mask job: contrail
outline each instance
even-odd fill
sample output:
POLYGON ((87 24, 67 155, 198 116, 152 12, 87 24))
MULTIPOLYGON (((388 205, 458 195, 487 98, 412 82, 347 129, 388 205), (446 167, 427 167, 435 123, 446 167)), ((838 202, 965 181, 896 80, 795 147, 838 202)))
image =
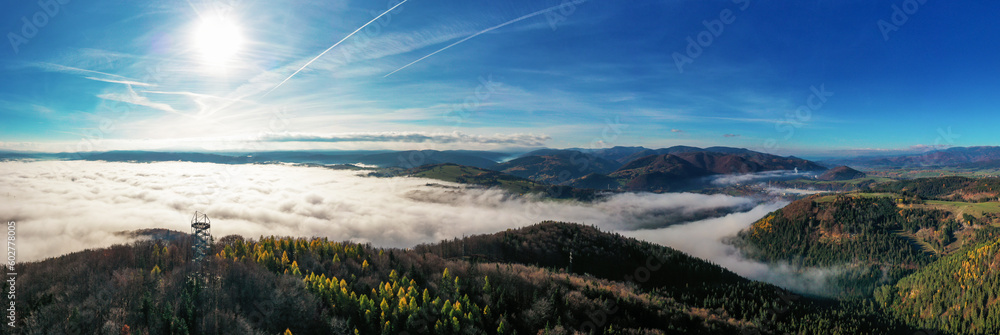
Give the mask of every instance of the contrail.
POLYGON ((312 59, 304 65, 282 81, 277 85, 264 94, 262 97, 266 96, 276 89, 281 86, 290 79, 326 53, 370 24, 386 14, 390 12, 397 7, 408 1, 409 0, 403 0, 358 28, 334 44, 312 59))
POLYGON ((429 54, 418 59, 383 76, 383 78, 387 77, 420 61, 434 55, 451 47, 466 41, 482 34, 520 21, 529 18, 557 9, 564 7, 568 5, 578 4, 581 1, 569 1, 556 6, 554 6, 528 14, 500 24, 478 32, 451 44, 429 54))

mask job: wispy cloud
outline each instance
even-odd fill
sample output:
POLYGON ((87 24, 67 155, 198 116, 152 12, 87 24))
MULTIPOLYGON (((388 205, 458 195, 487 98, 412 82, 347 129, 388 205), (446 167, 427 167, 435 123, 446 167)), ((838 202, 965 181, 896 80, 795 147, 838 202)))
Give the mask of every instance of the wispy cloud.
POLYGON ((355 34, 394 9, 408 1, 409 0, 403 0, 358 28, 337 42, 309 61, 301 67, 264 94, 266 96, 273 91, 278 88, 308 66, 334 48, 355 34))
POLYGON ((178 111, 168 104, 159 102, 155 102, 144 96, 138 95, 130 86, 126 93, 106 93, 97 95, 97 97, 102 99, 123 102, 139 106, 142 106, 154 109, 187 116, 187 114, 178 111))
POLYGON ((724 134, 723 137, 730 138, 739 137, 742 135, 738 134, 724 134))
POLYGON ((780 119, 755 118, 728 117, 702 116, 702 118, 706 119, 710 119, 731 121, 753 123, 777 123, 780 119))
POLYGON ((520 21, 566 7, 575 5, 571 2, 564 2, 564 3, 521 16, 519 17, 480 31, 455 42, 433 52, 399 68, 383 76, 387 77, 414 64, 434 55, 447 49, 483 34, 520 21))
POLYGON ((34 62, 27 65, 51 72, 59 72, 86 75, 99 75, 117 78, 127 80, 133 80, 131 79, 120 75, 109 73, 85 69, 57 64, 44 62, 34 62))
POLYGON ((146 86, 144 87, 156 86, 152 84, 129 80, 119 80, 102 78, 92 77, 85 77, 86 79, 104 82, 121 84, 133 86, 146 86))
POLYGON ((141 92, 146 93, 154 94, 173 95, 177 95, 190 97, 195 98, 206 98, 223 100, 232 101, 240 101, 236 99, 205 94, 191 92, 177 91, 159 91, 147 90, 141 92))
POLYGON ((545 135, 518 134, 475 135, 459 133, 395 132, 377 132, 375 133, 358 133, 320 134, 297 133, 281 134, 266 134, 260 137, 260 141, 285 142, 397 142, 420 143, 458 143, 481 144, 497 144, 527 146, 541 146, 551 138, 545 135))
POLYGON ((50 108, 45 106, 34 104, 32 104, 32 109, 40 114, 53 114, 54 112, 55 111, 50 108))

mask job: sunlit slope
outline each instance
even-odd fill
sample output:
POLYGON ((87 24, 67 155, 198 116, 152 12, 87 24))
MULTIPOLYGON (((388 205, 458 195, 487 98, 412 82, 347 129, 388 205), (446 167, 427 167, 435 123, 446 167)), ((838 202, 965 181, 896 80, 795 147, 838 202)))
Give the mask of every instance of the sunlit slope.
POLYGON ((876 290, 875 297, 881 306, 897 317, 916 327, 942 330, 963 334, 1000 334, 1000 246, 1000 230, 991 229, 979 232, 990 241, 963 249, 939 260, 900 280, 894 285, 886 285, 876 290))

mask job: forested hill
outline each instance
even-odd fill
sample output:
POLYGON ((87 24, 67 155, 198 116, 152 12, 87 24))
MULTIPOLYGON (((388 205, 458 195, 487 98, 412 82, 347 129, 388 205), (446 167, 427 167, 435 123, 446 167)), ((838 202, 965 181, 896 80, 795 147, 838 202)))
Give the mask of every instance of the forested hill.
POLYGON ((754 223, 733 241, 750 257, 773 263, 790 263, 815 268, 844 270, 831 282, 852 296, 873 296, 883 310, 913 327, 932 330, 928 333, 973 334, 1000 334, 1000 263, 1000 204, 995 201, 1000 179, 988 178, 940 177, 889 182, 871 186, 869 190, 878 192, 856 192, 831 195, 817 195, 796 201, 754 223))
POLYGON ((880 304, 899 318, 919 327, 946 330, 950 332, 962 334, 996 334, 1000 333, 1000 287, 1000 230, 994 228, 977 232, 988 241, 964 249, 940 260, 901 280, 894 285, 883 286, 876 291, 876 298, 880 304))
POLYGON ((734 242, 750 257, 773 263, 785 262, 810 267, 840 267, 846 270, 836 284, 849 295, 869 296, 876 285, 890 283, 933 261, 935 247, 943 250, 955 241, 954 235, 959 226, 952 214, 941 210, 918 208, 900 208, 897 204, 898 199, 891 196, 852 194, 854 195, 816 196, 796 201, 756 222, 740 234, 734 242))
POLYGON ((575 199, 582 201, 589 201, 598 199, 602 196, 597 191, 590 189, 580 189, 568 186, 551 185, 538 182, 497 171, 455 164, 439 164, 425 165, 407 170, 407 175, 417 177, 489 187, 499 188, 511 194, 533 194, 547 198, 575 199))
POLYGON ((564 223, 546 222, 533 226, 405 250, 375 248, 367 245, 321 239, 263 237, 252 241, 234 235, 221 238, 213 247, 213 256, 199 267, 189 261, 189 241, 184 238, 167 241, 148 241, 80 252, 21 266, 19 285, 19 330, 26 334, 86 333, 157 334, 564 334, 579 332, 602 334, 865 334, 914 333, 882 315, 873 304, 812 299, 791 294, 770 285, 746 280, 718 267, 668 248, 598 231, 591 227, 564 223))
POLYGON ((757 221, 739 235, 741 240, 753 247, 752 254, 764 260, 775 261, 800 257, 803 264, 809 266, 825 266, 854 261, 862 261, 875 264, 890 264, 913 268, 930 260, 927 255, 896 231, 916 231, 922 228, 934 228, 942 221, 950 218, 950 214, 944 211, 906 208, 899 208, 894 198, 888 196, 838 195, 834 196, 814 196, 796 201, 757 221))

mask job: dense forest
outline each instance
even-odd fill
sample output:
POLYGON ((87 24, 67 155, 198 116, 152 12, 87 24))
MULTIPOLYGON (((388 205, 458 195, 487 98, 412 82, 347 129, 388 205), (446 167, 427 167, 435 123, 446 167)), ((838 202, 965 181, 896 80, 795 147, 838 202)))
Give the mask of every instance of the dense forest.
POLYGON ((747 280, 717 266, 665 247, 599 231, 592 227, 566 223, 546 222, 529 227, 406 249, 383 249, 361 244, 320 239, 265 237, 253 240, 235 236, 222 237, 213 247, 213 256, 200 263, 190 262, 189 239, 145 241, 74 253, 47 260, 23 264, 19 299, 22 307, 17 329, 25 334, 449 334, 569 334, 574 332, 600 334, 826 334, 913 333, 881 312, 878 305, 864 300, 825 300, 795 295, 771 285, 747 280))
POLYGON ((742 232, 732 241, 750 257, 769 262, 785 262, 808 267, 846 266, 847 270, 841 278, 836 278, 834 283, 848 295, 868 296, 877 285, 891 283, 936 259, 936 250, 942 250, 956 241, 955 234, 962 226, 951 213, 942 210, 918 208, 901 208, 898 203, 907 201, 899 197, 846 195, 816 196, 796 201, 756 222, 748 229, 742 232))
POLYGON ((1000 306, 996 303, 1000 298, 1000 229, 990 228, 976 232, 985 242, 968 247, 941 259, 892 285, 887 285, 879 288, 875 295, 880 305, 900 319, 917 326, 963 334, 1000 334, 1000 306))

